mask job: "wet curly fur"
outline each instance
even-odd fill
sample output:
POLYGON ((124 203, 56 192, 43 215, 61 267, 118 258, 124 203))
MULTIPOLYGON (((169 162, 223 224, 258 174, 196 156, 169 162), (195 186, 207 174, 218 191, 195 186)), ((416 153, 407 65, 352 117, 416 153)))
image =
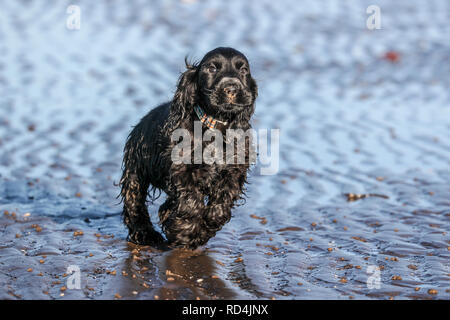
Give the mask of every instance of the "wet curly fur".
MULTIPOLYGON (((199 121, 193 106, 198 105, 209 115, 217 119, 228 123, 226 127, 219 128, 226 139, 226 129, 251 129, 249 121, 254 111, 254 102, 257 96, 257 84, 251 76, 248 61, 243 54, 233 48, 218 48, 206 54, 200 63, 190 64, 186 61, 187 70, 181 75, 172 101, 163 104, 150 111, 133 129, 129 135, 124 149, 123 172, 120 182, 123 204, 123 220, 129 231, 128 240, 137 244, 155 244, 164 242, 163 237, 154 229, 149 217, 146 202, 149 191, 164 191, 167 196, 166 201, 159 207, 158 214, 162 228, 170 245, 193 248, 203 245, 231 219, 231 211, 237 201, 243 197, 249 163, 249 143, 245 149, 246 161, 242 164, 174 164, 171 159, 172 150, 177 142, 171 141, 171 135, 175 129, 182 128, 187 129, 193 135, 194 121, 199 121)), ((202 126, 203 132, 209 128, 202 126)))

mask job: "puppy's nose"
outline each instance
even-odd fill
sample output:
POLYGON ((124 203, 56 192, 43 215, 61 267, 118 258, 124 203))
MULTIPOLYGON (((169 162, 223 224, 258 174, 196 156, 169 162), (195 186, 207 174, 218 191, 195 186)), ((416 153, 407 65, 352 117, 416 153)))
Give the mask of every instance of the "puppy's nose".
POLYGON ((233 84, 229 85, 227 85, 224 89, 224 91, 229 98, 234 98, 236 96, 237 92, 237 86, 233 84))

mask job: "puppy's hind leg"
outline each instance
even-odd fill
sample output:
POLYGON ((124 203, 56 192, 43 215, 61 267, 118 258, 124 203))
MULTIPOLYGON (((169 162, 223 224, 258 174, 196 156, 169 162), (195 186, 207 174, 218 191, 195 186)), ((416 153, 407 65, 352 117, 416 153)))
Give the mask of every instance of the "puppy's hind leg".
POLYGON ((143 245, 162 243, 164 240, 162 236, 156 231, 154 229, 148 214, 146 203, 147 190, 149 186, 148 182, 143 180, 138 174, 132 173, 125 168, 122 178, 120 182, 121 188, 121 196, 124 202, 123 213, 123 220, 129 231, 128 239, 127 240, 136 244, 143 245))
POLYGON ((164 223, 172 213, 173 209, 174 211, 175 200, 170 197, 168 197, 165 202, 161 205, 158 211, 159 219, 161 224, 165 224, 164 223))

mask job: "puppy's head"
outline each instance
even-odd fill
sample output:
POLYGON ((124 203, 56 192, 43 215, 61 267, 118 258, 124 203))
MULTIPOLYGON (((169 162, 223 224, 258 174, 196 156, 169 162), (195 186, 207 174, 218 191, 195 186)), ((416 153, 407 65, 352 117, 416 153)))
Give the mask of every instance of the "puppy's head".
POLYGON ((240 112, 245 108, 253 105, 257 95, 257 87, 256 82, 251 76, 249 63, 246 57, 240 52, 231 48, 218 48, 207 53, 198 66, 198 81, 200 98, 206 105, 211 112, 219 111, 220 112, 240 112))
POLYGON ((174 98, 175 102, 174 107, 178 106, 181 110, 183 115, 195 104, 200 104, 210 116, 236 114, 242 112, 250 114, 253 112, 253 105, 258 93, 256 81, 251 76, 249 63, 246 57, 240 52, 232 48, 219 47, 207 53, 203 58, 200 63, 193 65, 186 63, 187 71, 182 74, 178 83, 178 87, 174 98))

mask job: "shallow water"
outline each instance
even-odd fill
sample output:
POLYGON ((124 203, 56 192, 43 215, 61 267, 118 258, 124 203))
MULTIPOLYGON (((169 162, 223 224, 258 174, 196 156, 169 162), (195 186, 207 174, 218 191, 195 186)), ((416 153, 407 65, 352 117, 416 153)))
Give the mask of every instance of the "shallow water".
MULTIPOLYGON (((67 4, 19 1, 0 5, 0 299, 224 299, 391 299, 450 299, 450 167, 449 42, 449 3, 436 1, 380 1, 383 30, 367 31, 365 10, 371 1, 353 1, 351 7, 338 1, 307 1, 300 6, 297 1, 258 1, 258 7, 251 2, 231 1, 226 5, 218 1, 154 2, 150 8, 145 1, 79 1, 82 11, 80 31, 65 28, 67 4), (186 53, 198 59, 213 47, 230 44, 247 54, 260 87, 254 128, 280 128, 280 166, 277 175, 261 176, 259 163, 251 173, 246 204, 235 208, 231 221, 203 248, 195 251, 167 250, 129 245, 120 218, 121 206, 116 198, 123 144, 130 129, 151 107, 170 99, 186 53), (81 289, 68 289, 69 265, 80 268, 81 289), (380 288, 369 286, 374 268, 379 268, 380 288), (346 194, 378 195, 349 202, 346 194)), ((148 208, 154 214, 164 195, 148 208)))

